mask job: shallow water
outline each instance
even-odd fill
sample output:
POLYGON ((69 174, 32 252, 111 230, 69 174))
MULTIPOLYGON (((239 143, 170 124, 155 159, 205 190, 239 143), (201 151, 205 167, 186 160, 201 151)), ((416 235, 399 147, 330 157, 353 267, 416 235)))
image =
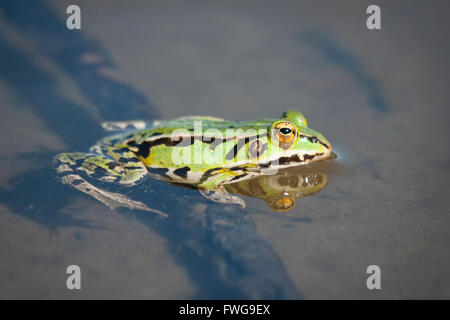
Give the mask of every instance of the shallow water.
POLYGON ((0 2, 0 167, 0 298, 330 298, 450 298, 450 283, 446 274, 450 260, 449 174, 450 161, 448 117, 449 50, 446 32, 448 5, 444 2, 409 1, 381 2, 382 30, 370 32, 365 25, 367 1, 331 1, 267 3, 160 3, 140 1, 81 1, 82 32, 65 30, 67 1, 26 2, 4 1, 0 2), (231 119, 277 118, 286 108, 297 108, 305 114, 311 127, 327 136, 339 156, 327 170, 328 184, 317 193, 298 199, 294 208, 287 212, 273 212, 264 200, 246 197, 247 209, 210 203, 195 191, 154 180, 124 193, 170 215, 168 220, 136 211, 114 210, 56 181, 51 159, 58 152, 85 151, 105 134, 99 125, 103 120, 151 119, 203 114, 231 119), (66 289, 66 268, 73 263, 82 269, 82 290, 66 289), (367 266, 378 265, 381 270, 381 290, 367 290, 367 266))

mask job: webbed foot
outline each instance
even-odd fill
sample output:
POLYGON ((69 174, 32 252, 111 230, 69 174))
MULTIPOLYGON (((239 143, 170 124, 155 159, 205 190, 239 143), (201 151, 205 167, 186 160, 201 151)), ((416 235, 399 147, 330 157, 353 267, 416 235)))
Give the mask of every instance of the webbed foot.
POLYGON ((239 205, 243 208, 245 208, 246 204, 244 200, 236 196, 234 196, 228 193, 222 185, 221 187, 217 188, 211 190, 199 189, 200 193, 206 198, 210 200, 218 203, 229 204, 235 204, 239 205))

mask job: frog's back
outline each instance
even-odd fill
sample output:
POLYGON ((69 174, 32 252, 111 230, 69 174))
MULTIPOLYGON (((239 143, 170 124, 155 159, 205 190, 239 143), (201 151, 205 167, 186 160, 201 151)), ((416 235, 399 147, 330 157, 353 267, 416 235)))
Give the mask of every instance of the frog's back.
MULTIPOLYGON (((194 116, 192 117, 184 117, 173 120, 161 121, 156 121, 146 129, 135 132, 135 136, 134 137, 137 143, 163 138, 171 138, 178 135, 185 136, 220 137, 224 138, 238 135, 239 136, 244 135, 248 132, 268 129, 274 120, 272 119, 268 119, 253 121, 230 121, 213 117, 194 116)), ((124 138, 132 137, 132 134, 125 134, 124 138)))
MULTIPOLYGON (((180 180, 176 173, 182 169, 184 174, 189 171, 194 180, 210 169, 226 166, 234 161, 236 150, 236 141, 248 142, 245 137, 250 136, 255 137, 260 131, 264 136, 273 120, 264 120, 243 122, 227 121, 219 118, 207 117, 186 117, 173 120, 156 122, 149 128, 125 134, 119 140, 121 146, 128 146, 146 166, 150 172, 162 173, 163 177, 175 176, 166 180, 180 180), (196 161, 198 156, 202 155, 201 161, 196 161), (181 162, 176 159, 177 155, 181 156, 181 162), (171 175, 171 171, 175 171, 175 175, 171 175)), ((193 182, 185 176, 181 180, 186 183, 193 182)))

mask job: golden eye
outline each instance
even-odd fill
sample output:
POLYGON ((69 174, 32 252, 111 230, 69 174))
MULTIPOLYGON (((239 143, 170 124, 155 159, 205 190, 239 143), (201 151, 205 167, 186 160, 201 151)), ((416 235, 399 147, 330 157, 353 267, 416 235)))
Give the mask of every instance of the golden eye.
POLYGON ((280 147, 284 149, 288 149, 292 144, 295 140, 297 136, 297 131, 295 125, 290 122, 286 121, 282 121, 277 123, 272 126, 272 138, 274 138, 278 143, 280 147))

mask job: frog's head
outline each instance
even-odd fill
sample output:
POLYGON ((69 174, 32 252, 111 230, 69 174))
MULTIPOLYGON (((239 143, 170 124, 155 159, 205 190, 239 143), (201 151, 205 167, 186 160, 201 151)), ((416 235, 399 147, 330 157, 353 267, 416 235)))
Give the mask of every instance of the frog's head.
POLYGON ((303 114, 295 110, 289 110, 284 112, 281 118, 273 122, 268 131, 268 138, 271 150, 268 154, 271 168, 278 167, 285 167, 322 160, 330 157, 332 153, 332 149, 331 145, 325 137, 320 133, 312 129, 308 128, 306 119, 303 114))

